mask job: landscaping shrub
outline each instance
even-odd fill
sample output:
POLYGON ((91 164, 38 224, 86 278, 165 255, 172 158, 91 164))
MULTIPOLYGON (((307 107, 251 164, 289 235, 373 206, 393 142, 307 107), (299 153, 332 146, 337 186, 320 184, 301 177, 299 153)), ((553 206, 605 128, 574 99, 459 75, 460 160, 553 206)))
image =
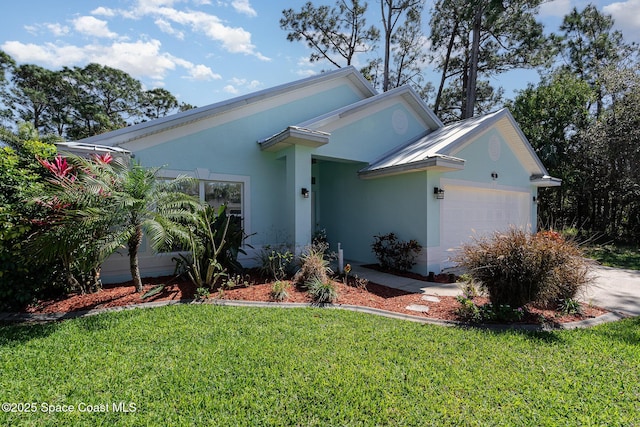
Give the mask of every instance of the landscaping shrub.
POLYGON ((191 281, 199 287, 214 288, 224 277, 228 277, 228 271, 240 271, 242 267, 237 260, 238 253, 245 253, 241 247, 246 236, 241 226, 240 218, 227 214, 226 204, 217 209, 207 205, 200 209, 196 214, 194 223, 189 230, 188 237, 189 255, 179 254, 178 265, 184 268, 191 281))
POLYGON ((273 283, 270 294, 271 299, 275 301, 282 301, 286 300, 289 296, 288 290, 292 286, 289 282, 277 280, 277 281, 273 283))
POLYGON ((329 277, 333 272, 329 265, 333 255, 327 252, 328 248, 328 244, 324 243, 316 243, 307 247, 300 257, 300 268, 293 277, 293 281, 299 285, 305 285, 309 282, 317 278, 320 282, 325 283, 329 281, 329 277))
POLYGON ((514 228, 506 232, 496 232, 492 236, 475 239, 472 243, 464 245, 455 260, 486 290, 493 305, 497 307, 504 305, 515 307, 521 307, 531 302, 547 306, 555 304, 559 301, 574 298, 580 289, 584 288, 590 281, 589 273, 590 265, 582 255, 582 251, 574 242, 566 240, 558 233, 549 231, 532 234, 514 228))
POLYGON ((306 283, 309 295, 311 295, 314 302, 320 304, 331 303, 337 300, 338 295, 334 283, 329 280, 325 281, 320 280, 318 277, 314 277, 306 283))
POLYGON ((416 263, 416 258, 423 248, 416 240, 400 241, 394 233, 389 233, 385 235, 374 235, 374 242, 371 246, 374 253, 381 267, 387 269, 403 271, 409 271, 416 263))
POLYGON ((259 268, 260 272, 263 276, 277 280, 283 280, 289 273, 294 256, 290 250, 286 248, 282 248, 278 250, 272 248, 268 245, 265 245, 260 253, 259 258, 260 265, 259 268))

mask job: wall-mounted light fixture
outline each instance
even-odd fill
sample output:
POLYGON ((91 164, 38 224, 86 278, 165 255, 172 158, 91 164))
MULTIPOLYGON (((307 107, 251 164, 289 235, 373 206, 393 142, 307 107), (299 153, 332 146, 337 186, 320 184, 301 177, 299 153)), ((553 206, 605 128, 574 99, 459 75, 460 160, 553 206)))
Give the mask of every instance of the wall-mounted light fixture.
POLYGON ((301 191, 301 195, 305 198, 309 198, 310 194, 309 190, 306 188, 302 188, 301 191))
POLYGON ((436 187, 434 187, 434 197, 437 199, 444 199, 444 189, 436 187))
POLYGON ((538 198, 535 196, 533 196, 533 203, 538 203, 538 198))
POLYGON ((494 171, 491 173, 491 177, 493 180, 497 180, 498 178, 498 173, 494 171))

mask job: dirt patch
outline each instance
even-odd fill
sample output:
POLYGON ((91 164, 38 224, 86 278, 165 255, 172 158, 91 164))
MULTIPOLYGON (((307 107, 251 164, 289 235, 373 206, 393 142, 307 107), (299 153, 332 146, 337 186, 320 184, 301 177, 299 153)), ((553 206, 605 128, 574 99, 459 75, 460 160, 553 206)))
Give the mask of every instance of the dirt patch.
MULTIPOLYGON (((103 289, 91 294, 77 294, 53 300, 44 300, 27 308, 27 313, 56 313, 115 307, 157 301, 191 299, 195 298, 196 288, 190 281, 166 277, 144 279, 144 293, 137 293, 130 282, 113 285, 105 285, 103 289), (160 292, 147 298, 142 297, 147 292, 157 288, 162 285, 160 292)), ((354 305, 379 309, 421 317, 453 321, 459 320, 456 312, 460 305, 454 296, 438 296, 439 302, 423 300, 423 295, 392 288, 370 282, 365 287, 357 286, 355 282, 347 284, 340 281, 334 281, 338 294, 337 304, 354 305), (416 304, 429 307, 429 311, 425 313, 407 310, 406 306, 416 304)), ((250 279, 247 284, 228 289, 219 289, 212 291, 209 297, 228 300, 257 301, 272 301, 270 294, 273 283, 250 279)), ((533 307, 528 308, 529 313, 521 323, 566 323, 599 316, 608 312, 600 308, 583 305, 583 316, 558 316, 556 312, 533 307)), ((305 290, 291 286, 288 291, 289 295, 285 302, 312 303, 311 299, 305 290)), ((475 302, 480 305, 489 302, 486 298, 476 297, 475 302)))

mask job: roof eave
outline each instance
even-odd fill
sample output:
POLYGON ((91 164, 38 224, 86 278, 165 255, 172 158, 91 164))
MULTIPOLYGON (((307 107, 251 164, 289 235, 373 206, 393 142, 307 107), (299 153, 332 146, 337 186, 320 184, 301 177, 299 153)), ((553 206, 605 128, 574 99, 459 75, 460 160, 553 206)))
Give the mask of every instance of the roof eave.
POLYGON ((385 167, 370 169, 364 169, 358 172, 359 177, 363 179, 369 179, 402 174, 431 170, 431 171, 446 172, 456 171, 464 169, 465 164, 465 160, 452 157, 438 156, 434 156, 423 160, 385 167))
POLYGON ((532 175, 530 178, 531 183, 536 187, 556 187, 562 185, 562 180, 558 178, 552 177, 548 175, 532 175))
POLYGON ((262 150, 267 151, 276 152, 293 145, 298 145, 315 148, 328 144, 330 136, 329 133, 302 128, 294 126, 291 126, 286 128, 286 129, 275 135, 257 142, 262 150))

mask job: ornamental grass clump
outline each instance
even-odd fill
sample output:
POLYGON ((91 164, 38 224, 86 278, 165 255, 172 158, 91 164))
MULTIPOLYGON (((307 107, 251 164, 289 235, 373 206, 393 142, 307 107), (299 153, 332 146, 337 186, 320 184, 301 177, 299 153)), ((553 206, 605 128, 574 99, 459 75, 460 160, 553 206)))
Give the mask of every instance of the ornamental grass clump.
POLYGON ((330 267, 330 261, 334 255, 327 253, 328 249, 328 244, 324 243, 315 243, 305 248, 305 252, 300 255, 300 268, 293 277, 293 282, 300 286, 304 287, 312 280, 317 279, 323 283, 328 282, 330 277, 333 273, 330 267))
POLYGON ((559 233, 548 231, 533 234, 520 230, 512 229, 506 232, 496 232, 491 236, 474 239, 472 243, 463 245, 455 260, 488 292, 491 303, 495 306, 508 305, 512 307, 521 307, 530 303, 546 306, 553 306, 562 300, 573 299, 581 289, 585 288, 590 282, 590 265, 584 257, 580 248, 574 242, 564 239, 559 233))
POLYGON ((325 304, 332 303, 337 300, 338 296, 335 284, 330 280, 322 282, 319 278, 315 277, 306 283, 306 285, 309 294, 314 302, 318 304, 325 304))

